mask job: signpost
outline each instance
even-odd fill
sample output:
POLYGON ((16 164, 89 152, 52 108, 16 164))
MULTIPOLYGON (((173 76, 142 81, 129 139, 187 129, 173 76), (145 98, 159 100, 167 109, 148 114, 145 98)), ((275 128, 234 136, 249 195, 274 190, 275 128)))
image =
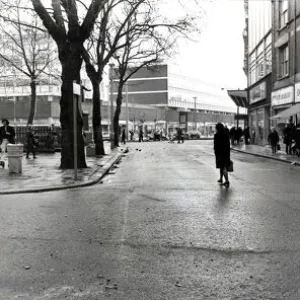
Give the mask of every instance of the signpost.
POLYGON ((114 118, 113 116, 114 112, 113 93, 113 70, 114 64, 110 63, 112 64, 109 64, 110 68, 110 136, 111 146, 111 150, 113 150, 115 145, 114 144, 114 135, 118 133, 116 133, 114 131, 114 126, 113 122, 114 118))
POLYGON ((77 96, 80 96, 80 85, 74 82, 73 83, 73 129, 74 139, 73 143, 74 155, 74 179, 76 182, 77 178, 77 172, 78 166, 77 161, 78 157, 77 148, 77 106, 78 108, 77 99, 78 99, 77 96))

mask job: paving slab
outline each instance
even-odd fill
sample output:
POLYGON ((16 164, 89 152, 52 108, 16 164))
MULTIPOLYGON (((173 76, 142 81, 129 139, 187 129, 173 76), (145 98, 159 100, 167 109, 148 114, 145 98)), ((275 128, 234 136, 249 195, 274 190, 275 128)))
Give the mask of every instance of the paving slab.
POLYGON ((271 146, 269 145, 262 146, 250 144, 250 145, 241 144, 239 145, 232 145, 231 148, 234 151, 246 153, 252 155, 263 157, 270 159, 271 159, 288 163, 299 166, 300 164, 300 158, 295 155, 291 155, 287 154, 284 150, 286 145, 282 144, 281 146, 281 150, 280 150, 273 154, 272 151, 271 146))
POLYGON ((70 169, 66 170, 62 170, 58 167, 60 166, 61 153, 46 154, 42 153, 38 154, 36 159, 31 158, 26 160, 25 153, 22 158, 22 174, 9 174, 9 170, 7 166, 7 158, 5 162, 6 164, 4 169, 0 168, 0 186, 1 184, 0 194, 8 194, 34 192, 39 192, 78 187, 90 185, 99 181, 107 173, 114 163, 120 159, 123 154, 124 146, 111 151, 108 144, 105 144, 105 155, 101 157, 86 157, 86 160, 88 168, 82 169, 78 169, 78 173, 77 180, 74 179, 74 170, 70 169))

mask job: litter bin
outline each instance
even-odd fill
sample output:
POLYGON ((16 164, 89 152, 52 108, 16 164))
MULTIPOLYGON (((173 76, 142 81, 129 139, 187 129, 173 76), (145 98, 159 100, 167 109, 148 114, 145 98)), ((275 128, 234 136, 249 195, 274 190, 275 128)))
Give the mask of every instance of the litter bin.
POLYGON ((17 174, 22 173, 22 168, 23 148, 23 144, 8 144, 7 147, 7 151, 8 163, 9 173, 15 173, 17 174))

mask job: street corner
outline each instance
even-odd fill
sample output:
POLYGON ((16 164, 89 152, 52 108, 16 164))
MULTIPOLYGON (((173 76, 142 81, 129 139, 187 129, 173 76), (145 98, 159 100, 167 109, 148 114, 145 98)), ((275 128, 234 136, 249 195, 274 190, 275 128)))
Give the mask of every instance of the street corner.
POLYGON ((0 182, 3 188, 0 192, 0 194, 8 194, 29 193, 44 192, 65 189, 88 186, 97 183, 109 170, 112 166, 120 160, 124 153, 129 153, 127 148, 122 151, 118 150, 114 150, 107 155, 100 157, 101 158, 93 157, 87 158, 87 168, 77 170, 77 178, 75 181, 75 175, 74 170, 70 169, 66 170, 62 170, 59 168, 60 160, 58 155, 50 156, 41 155, 36 159, 22 159, 22 169, 20 174, 10 173, 6 160, 5 167, 0 169, 0 182))

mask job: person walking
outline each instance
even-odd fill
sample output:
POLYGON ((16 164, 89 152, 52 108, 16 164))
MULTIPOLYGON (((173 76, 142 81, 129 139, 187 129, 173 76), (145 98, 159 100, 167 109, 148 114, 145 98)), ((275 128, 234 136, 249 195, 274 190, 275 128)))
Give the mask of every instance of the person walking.
POLYGON ((134 133, 134 132, 132 129, 130 132, 130 141, 133 141, 134 133))
POLYGON ((291 154, 292 135, 292 128, 291 124, 287 124, 283 131, 283 137, 284 143, 286 146, 286 154, 291 154))
POLYGON ((7 151, 7 144, 15 144, 15 131, 13 127, 11 126, 9 126, 9 122, 7 119, 3 119, 2 121, 2 125, 4 125, 0 127, 0 146, 2 154, 1 155, 1 159, 4 159, 5 156, 7 151))
POLYGON ((126 133, 125 128, 122 129, 121 140, 123 144, 126 144, 126 133))
POLYGON ((243 135, 244 133, 245 143, 247 145, 249 145, 250 135, 250 130, 248 125, 244 130, 243 135))
POLYGON ((279 141, 279 137, 278 133, 274 127, 272 127, 271 131, 268 137, 268 140, 272 148, 272 152, 274 155, 277 151, 277 149, 279 141))
POLYGON ((144 129, 140 128, 139 135, 139 142, 143 142, 143 130, 144 129))
POLYGON ((26 154, 26 158, 29 159, 29 154, 32 153, 34 160, 36 157, 36 149, 38 145, 36 137, 35 137, 31 126, 28 126, 28 129, 26 135, 27 147, 26 154))
POLYGON ((230 184, 228 176, 228 168, 230 164, 230 141, 229 136, 226 132, 223 124, 222 123, 218 123, 217 125, 216 123, 216 132, 214 136, 214 150, 216 161, 216 168, 220 169, 220 178, 218 181, 220 184, 226 186, 224 187, 229 187, 230 184), (225 181, 223 184, 223 175, 225 177, 225 181))
POLYGON ((230 141, 231 139, 231 145, 234 145, 235 143, 236 130, 234 126, 229 130, 230 141))
POLYGON ((243 131, 241 127, 238 127, 236 133, 236 137, 237 143, 239 146, 243 133, 243 131))

